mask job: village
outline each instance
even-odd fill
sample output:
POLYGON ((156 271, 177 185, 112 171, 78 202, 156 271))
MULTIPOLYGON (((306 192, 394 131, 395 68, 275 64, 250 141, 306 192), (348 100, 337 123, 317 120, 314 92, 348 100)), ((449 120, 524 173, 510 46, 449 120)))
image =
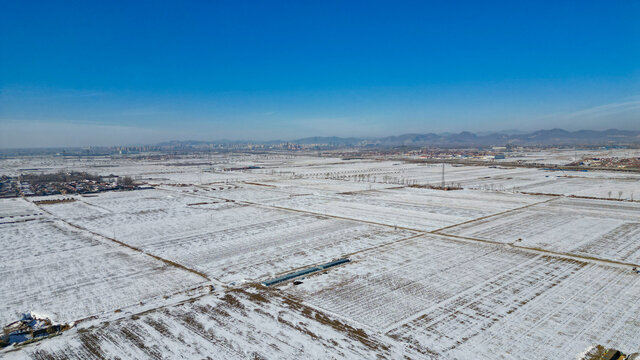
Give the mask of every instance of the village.
POLYGON ((117 176, 100 177, 87 174, 69 172, 60 174, 47 174, 27 175, 9 176, 3 175, 0 179, 0 198, 8 198, 26 196, 38 196, 76 194, 87 194, 118 190, 131 190, 135 188, 133 180, 129 177, 118 178, 117 176))

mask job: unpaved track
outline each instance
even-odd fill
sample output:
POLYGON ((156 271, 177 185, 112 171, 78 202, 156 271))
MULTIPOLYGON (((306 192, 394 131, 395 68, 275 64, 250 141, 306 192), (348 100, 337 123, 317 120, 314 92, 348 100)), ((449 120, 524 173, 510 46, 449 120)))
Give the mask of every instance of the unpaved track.
MULTIPOLYGON (((559 195, 555 196, 549 195, 544 195, 544 197, 552 197, 541 201, 496 213, 429 231, 407 227, 391 225, 383 223, 321 213, 307 210, 303 210, 284 207, 243 200, 234 200, 218 196, 187 194, 180 193, 183 195, 188 195, 201 198, 211 198, 226 201, 231 201, 240 204, 293 212, 357 222, 412 231, 419 234, 377 246, 380 247, 408 240, 427 234, 432 234, 462 240, 509 247, 541 254, 557 256, 583 261, 612 265, 631 267, 640 267, 640 264, 631 263, 588 256, 575 254, 568 252, 563 252, 541 249, 543 248, 530 247, 507 243, 449 234, 442 232, 451 228, 483 220, 508 214, 566 197, 559 195)), ((345 257, 370 250, 370 248, 360 250, 360 251, 342 255, 345 257)), ((170 192, 175 192, 167 188, 161 189, 170 192)), ((287 273, 300 268, 296 268, 282 273, 287 273)))
POLYGON ((163 262, 168 265, 196 274, 202 277, 208 281, 212 281, 207 275, 194 269, 189 268, 183 265, 147 252, 141 249, 126 243, 113 238, 108 237, 96 232, 90 230, 81 226, 74 224, 66 220, 55 215, 40 205, 34 203, 24 198, 25 200, 30 202, 39 208, 50 216, 72 227, 82 231, 87 232, 93 235, 112 242, 151 257, 155 259, 163 262))

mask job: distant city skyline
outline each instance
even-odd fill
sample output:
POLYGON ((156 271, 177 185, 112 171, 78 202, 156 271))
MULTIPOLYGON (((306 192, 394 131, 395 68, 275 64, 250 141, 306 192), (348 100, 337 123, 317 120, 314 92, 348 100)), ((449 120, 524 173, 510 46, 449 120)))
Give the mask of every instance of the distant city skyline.
POLYGON ((0 15, 0 147, 34 147, 149 144, 172 140, 288 140, 313 136, 380 137, 407 133, 486 132, 513 129, 528 131, 556 128, 640 130, 640 3, 625 1, 556 2, 379 2, 375 1, 323 2, 143 2, 73 3, 6 2, 0 15))

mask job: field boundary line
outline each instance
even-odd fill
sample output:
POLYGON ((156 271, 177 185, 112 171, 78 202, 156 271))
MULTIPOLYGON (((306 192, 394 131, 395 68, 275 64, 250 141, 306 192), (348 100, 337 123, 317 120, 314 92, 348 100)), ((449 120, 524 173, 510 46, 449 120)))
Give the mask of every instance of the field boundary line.
MULTIPOLYGON (((481 217, 460 223, 429 231, 406 227, 398 226, 340 216, 325 214, 306 210, 302 210, 241 200, 233 200, 220 197, 202 195, 188 194, 197 197, 211 198, 229 201, 234 201, 235 203, 261 207, 307 214, 324 217, 357 222, 389 227, 411 231, 418 233, 415 237, 422 235, 430 234, 460 239, 460 240, 477 242, 503 246, 507 246, 514 249, 518 249, 578 260, 604 263, 610 265, 614 265, 632 267, 640 267, 640 264, 636 264, 632 263, 589 256, 543 249, 539 248, 522 246, 496 241, 463 236, 446 233, 441 231, 455 227, 510 213, 560 199, 566 197, 561 195, 555 196, 545 200, 481 217)), ((166 191, 173 192, 173 190, 163 189, 166 191)), ((368 249, 364 249, 360 251, 365 251, 368 249)))
POLYGON ((54 218, 70 226, 79 230, 87 232, 93 235, 101 238, 106 239, 119 245, 151 257, 162 262, 166 264, 192 273, 198 275, 202 277, 208 281, 214 281, 205 274, 201 272, 194 269, 189 268, 183 265, 167 259, 161 257, 153 254, 131 245, 121 241, 101 234, 90 230, 81 226, 72 223, 66 220, 56 216, 47 210, 42 208, 38 205, 34 204, 42 210, 54 218))
MULTIPOLYGON (((244 200, 235 200, 217 196, 213 196, 194 194, 181 194, 182 195, 186 195, 196 197, 222 200, 234 202, 234 203, 267 208, 286 211, 301 213, 318 216, 356 222, 388 227, 417 232, 424 234, 429 233, 429 231, 406 227, 393 225, 370 221, 335 215, 326 214, 307 210, 296 209, 279 206, 260 203, 244 200)), ((175 192, 174 190, 166 189, 159 189, 170 192, 175 192)))
MULTIPOLYGON (((442 235, 438 232, 443 230, 492 217, 501 215, 526 208, 558 199, 563 196, 553 197, 549 199, 515 208, 477 218, 463 222, 432 230, 424 230, 403 226, 393 225, 371 221, 336 215, 332 215, 313 211, 290 208, 281 206, 255 202, 244 200, 235 200, 222 197, 196 194, 181 194, 196 197, 222 200, 235 202, 235 203, 287 211, 302 213, 330 218, 357 222, 389 227, 428 234, 430 233, 442 235)), ((175 190, 160 188, 160 190, 171 192, 175 192, 175 190)))
POLYGON ((517 211, 549 202, 556 200, 563 196, 557 196, 546 200, 534 203, 511 209, 496 213, 477 218, 456 224, 447 226, 434 230, 428 232, 433 233, 438 233, 445 230, 459 226, 464 225, 475 222, 475 221, 479 221, 502 215, 507 214, 511 212, 517 211))
POLYGON ((585 262, 590 262, 603 263, 609 265, 613 265, 629 267, 640 267, 640 264, 631 263, 627 262, 590 256, 550 250, 540 248, 523 246, 514 244, 490 240, 468 237, 443 233, 434 233, 432 234, 449 237, 471 242, 479 242, 501 246, 509 248, 516 249, 554 256, 573 259, 574 260, 585 262))

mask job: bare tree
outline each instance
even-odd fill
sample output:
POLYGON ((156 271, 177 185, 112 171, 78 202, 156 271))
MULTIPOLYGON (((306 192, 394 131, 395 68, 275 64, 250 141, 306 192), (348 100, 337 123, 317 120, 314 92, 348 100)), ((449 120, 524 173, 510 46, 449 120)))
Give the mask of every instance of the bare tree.
POLYGON ((131 177, 127 176, 119 178, 118 179, 118 184, 124 187, 131 187, 134 185, 134 181, 131 177))

